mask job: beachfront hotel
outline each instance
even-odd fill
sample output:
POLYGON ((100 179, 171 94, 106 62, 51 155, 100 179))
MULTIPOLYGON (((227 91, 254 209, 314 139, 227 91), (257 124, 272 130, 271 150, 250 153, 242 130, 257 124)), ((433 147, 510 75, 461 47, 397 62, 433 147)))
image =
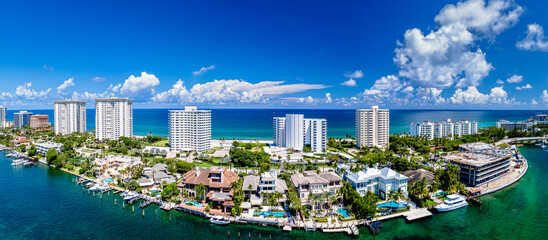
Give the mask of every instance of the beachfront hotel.
POLYGON ((302 151, 305 145, 310 145, 312 151, 318 153, 325 152, 327 141, 327 123, 326 119, 310 118, 304 118, 304 115, 300 114, 286 114, 286 117, 274 117, 273 121, 274 145, 280 147, 289 148, 302 151))
POLYGON ((17 128, 21 128, 25 126, 29 126, 30 124, 30 118, 33 113, 31 112, 23 111, 21 111, 17 113, 14 113, 14 127, 17 128))
POLYGON ((96 138, 100 140, 117 140, 121 137, 133 137, 133 115, 132 106, 133 100, 126 98, 110 98, 108 99, 96 99, 95 108, 96 106, 96 138))
POLYGON ((378 106, 374 106, 370 109, 357 109, 356 112, 355 126, 356 128, 356 144, 359 149, 364 146, 368 146, 370 147, 375 146, 381 148, 388 145, 389 141, 389 109, 379 109, 378 106))
POLYGON ((333 172, 322 172, 318 174, 316 171, 304 171, 304 173, 296 173, 291 175, 290 179, 291 183, 294 187, 298 194, 301 199, 303 205, 308 205, 310 202, 310 197, 312 194, 317 195, 326 193, 330 193, 333 197, 342 186, 343 180, 340 176, 333 172))
POLYGON ((380 169, 367 167, 367 168, 361 171, 351 174, 346 175, 345 178, 362 197, 368 192, 372 192, 382 199, 386 199, 386 198, 390 191, 396 191, 401 190, 407 197, 407 181, 408 177, 402 174, 398 173, 391 169, 387 167, 380 169))
POLYGON ((482 143, 470 143, 468 144, 459 145, 460 152, 449 155, 445 157, 445 160, 460 167, 460 181, 466 184, 466 185, 474 187, 485 184, 498 178, 504 175, 510 171, 511 159, 512 154, 511 150, 496 147, 490 144, 482 143))
POLYGON ((79 101, 67 100, 65 101, 54 101, 54 124, 55 134, 70 134, 76 132, 86 132, 86 101, 79 101))
POLYGON ((34 129, 39 128, 46 128, 51 126, 50 122, 49 121, 49 116, 47 115, 31 115, 30 120, 30 128, 34 129))
POLYGON ((196 106, 186 106, 184 110, 169 110, 169 134, 168 138, 171 149, 169 150, 176 152, 202 152, 209 151, 211 147, 211 110, 198 110, 196 106))
POLYGON ((411 123, 410 128, 410 136, 414 137, 415 136, 426 137, 429 141, 436 138, 451 137, 460 137, 464 135, 477 134, 477 122, 464 119, 460 121, 451 121, 451 119, 448 119, 441 122, 437 122, 425 121, 421 123, 411 123))

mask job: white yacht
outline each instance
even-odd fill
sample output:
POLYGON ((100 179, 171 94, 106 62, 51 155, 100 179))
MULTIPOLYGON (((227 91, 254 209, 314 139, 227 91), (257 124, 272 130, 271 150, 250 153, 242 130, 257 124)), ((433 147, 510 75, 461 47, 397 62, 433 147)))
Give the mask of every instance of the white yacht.
POLYGON ((463 196, 461 196, 457 194, 450 194, 449 196, 448 194, 446 200, 442 203, 434 207, 439 212, 445 212, 450 211, 467 206, 468 204, 463 196))
POLYGON ((126 193, 124 197, 124 201, 130 201, 138 198, 141 196, 136 192, 133 191, 126 193))
POLYGON ((226 219, 221 216, 214 216, 210 218, 210 222, 214 224, 223 225, 229 224, 230 222, 230 220, 226 219))

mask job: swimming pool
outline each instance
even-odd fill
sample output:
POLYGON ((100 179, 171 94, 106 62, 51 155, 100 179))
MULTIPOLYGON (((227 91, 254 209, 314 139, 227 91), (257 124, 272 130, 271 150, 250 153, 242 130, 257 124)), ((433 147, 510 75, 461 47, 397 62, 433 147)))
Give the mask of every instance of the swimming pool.
POLYGON ((111 178, 106 178, 102 180, 106 183, 112 183, 113 181, 113 179, 111 178))
POLYGON ((447 192, 439 192, 441 193, 437 193, 433 195, 435 197, 447 195, 447 192))
POLYGON ((398 210, 407 208, 407 205, 401 202, 397 203, 392 201, 391 202, 387 202, 383 203, 377 205, 378 208, 390 208, 398 210))
POLYGON ((345 218, 351 217, 351 215, 349 214, 347 209, 340 208, 336 211, 339 213, 345 218))
POLYGON ((185 201, 185 204, 189 205, 189 204, 193 206, 199 207, 203 207, 203 204, 201 203, 199 203, 195 201, 185 201))
POLYGON ((290 214, 286 212, 275 212, 266 211, 262 212, 255 212, 255 215, 269 216, 280 217, 285 217, 290 216, 290 214))

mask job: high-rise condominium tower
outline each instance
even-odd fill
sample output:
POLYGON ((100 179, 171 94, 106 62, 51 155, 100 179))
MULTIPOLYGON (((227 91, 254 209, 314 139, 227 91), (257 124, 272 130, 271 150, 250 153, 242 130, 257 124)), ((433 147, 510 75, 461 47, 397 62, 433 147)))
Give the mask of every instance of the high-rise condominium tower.
POLYGON ((171 147, 171 151, 186 151, 190 152, 191 151, 200 152, 209 151, 211 146, 211 110, 199 110, 194 106, 186 106, 184 110, 169 110, 169 142, 171 147))
POLYGON ((379 109, 378 106, 374 106, 370 109, 356 109, 356 143, 357 147, 369 146, 373 146, 382 147, 387 146, 389 142, 389 109, 379 109))
POLYGON ((274 117, 273 121, 274 143, 276 146, 295 149, 296 150, 303 150, 305 145, 310 145, 313 152, 325 152, 327 141, 327 121, 324 119, 314 119, 306 118, 301 114, 286 114, 286 117, 274 117))
POLYGON ((65 101, 54 101, 54 120, 55 126, 54 126, 56 134, 68 134, 76 132, 86 132, 86 101, 77 101, 67 100, 65 101))
POLYGON ((96 138, 100 140, 116 140, 123 136, 124 137, 133 137, 133 122, 132 99, 124 98, 110 98, 108 99, 96 99, 96 120, 96 138))

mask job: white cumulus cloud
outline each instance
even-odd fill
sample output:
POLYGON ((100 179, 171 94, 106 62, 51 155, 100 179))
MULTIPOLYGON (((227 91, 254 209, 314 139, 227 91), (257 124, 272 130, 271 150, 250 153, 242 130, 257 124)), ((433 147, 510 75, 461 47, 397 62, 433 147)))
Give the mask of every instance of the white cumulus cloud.
POLYGON ((364 74, 363 74, 362 70, 357 70, 353 72, 347 72, 343 74, 346 78, 355 79, 363 78, 364 74))
POLYGON ((523 76, 519 75, 514 75, 509 78, 507 80, 508 83, 518 83, 523 81, 523 76))
POLYGON ((357 84, 355 80, 353 79, 349 79, 349 80, 343 82, 339 85, 354 87, 358 85, 357 84))
POLYGON ((198 70, 191 73, 194 75, 200 75, 204 74, 210 70, 214 70, 216 67, 213 65, 211 65, 207 67, 202 67, 198 70))
POLYGON ((541 102, 544 104, 548 104, 548 91, 545 89, 542 93, 541 97, 540 98, 541 102))
POLYGON ((326 93, 326 98, 325 103, 332 103, 331 93, 326 93))
POLYGON ((478 91, 476 87, 472 86, 467 89, 468 90, 457 89, 453 95, 449 100, 455 104, 474 104, 478 105, 493 104, 510 104, 514 103, 514 99, 507 99, 508 95, 501 85, 501 87, 496 87, 492 88, 490 94, 484 94, 478 91))
POLYGON ((529 24, 527 28, 527 35, 525 38, 521 40, 516 43, 516 47, 523 50, 536 51, 548 51, 548 40, 545 39, 543 27, 538 24, 534 23, 535 24, 529 24))
POLYGON ((268 101, 270 96, 301 92, 313 89, 322 89, 328 86, 317 84, 283 84, 283 81, 265 81, 253 84, 246 81, 238 79, 228 80, 215 80, 211 82, 196 84, 188 90, 181 79, 176 83, 167 91, 156 94, 152 99, 154 102, 163 103, 171 103, 175 102, 180 103, 204 103, 223 104, 231 102, 236 103, 258 103, 268 101))
POLYGON ((491 37, 499 34, 505 30, 515 25, 523 12, 523 8, 519 6, 512 0, 491 0, 487 3, 483 0, 467 0, 469 1, 460 2, 455 5, 451 4, 446 5, 435 18, 436 22, 441 25, 448 25, 456 23, 464 24, 470 31, 476 32, 481 35, 487 37, 491 37))
POLYGON ((151 74, 146 74, 148 73, 142 71, 141 76, 137 77, 132 75, 127 79, 125 81, 122 85, 120 89, 120 94, 131 97, 140 98, 146 98, 151 96, 154 92, 154 88, 160 84, 159 79, 155 75, 151 74))
POLYGON ((63 84, 59 85, 57 88, 57 93, 59 94, 63 94, 65 89, 69 87, 75 86, 74 82, 74 78, 69 78, 69 79, 63 82, 63 84))
POLYGON ((519 87, 520 86, 516 87, 517 90, 530 89, 533 87, 529 84, 526 84, 526 85, 519 87))
POLYGON ((496 82, 498 84, 502 84, 500 85, 504 84, 504 81, 500 79, 497 79, 496 82))

